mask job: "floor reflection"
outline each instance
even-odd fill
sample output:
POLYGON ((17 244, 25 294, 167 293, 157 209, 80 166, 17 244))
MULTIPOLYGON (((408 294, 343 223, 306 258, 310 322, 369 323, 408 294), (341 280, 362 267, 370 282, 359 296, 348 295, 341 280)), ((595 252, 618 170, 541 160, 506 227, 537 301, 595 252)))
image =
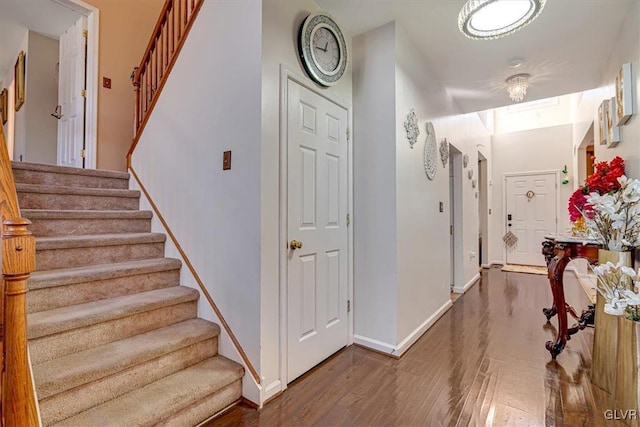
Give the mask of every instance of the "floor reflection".
MULTIPOLYGON (((399 360, 355 346, 343 350, 291 384, 285 392, 259 412, 241 404, 208 425, 215 426, 249 425, 254 426, 324 425, 367 426, 465 426, 471 425, 516 426, 602 426, 620 425, 604 419, 604 410, 612 408, 610 396, 589 382, 593 329, 581 331, 573 336, 555 363, 543 345, 556 335, 556 320, 546 321, 541 309, 551 302, 551 293, 546 276, 501 272, 498 267, 482 271, 482 279, 454 303, 453 307, 399 360)), ((588 300, 573 277, 565 277, 566 293, 575 307, 586 307, 588 300)))

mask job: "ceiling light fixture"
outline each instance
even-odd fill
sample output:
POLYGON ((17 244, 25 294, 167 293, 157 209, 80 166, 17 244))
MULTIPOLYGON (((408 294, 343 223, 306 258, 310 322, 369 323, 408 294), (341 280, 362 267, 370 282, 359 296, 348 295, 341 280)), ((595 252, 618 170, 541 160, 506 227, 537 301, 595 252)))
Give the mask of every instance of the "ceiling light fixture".
POLYGON ((468 0, 459 13, 458 25, 461 32, 467 37, 473 39, 495 39, 512 33, 522 28, 534 20, 540 14, 547 0, 468 0))
POLYGON ((530 74, 518 74, 510 77, 506 80, 508 93, 511 100, 515 102, 521 102, 526 95, 528 87, 529 80, 530 74))

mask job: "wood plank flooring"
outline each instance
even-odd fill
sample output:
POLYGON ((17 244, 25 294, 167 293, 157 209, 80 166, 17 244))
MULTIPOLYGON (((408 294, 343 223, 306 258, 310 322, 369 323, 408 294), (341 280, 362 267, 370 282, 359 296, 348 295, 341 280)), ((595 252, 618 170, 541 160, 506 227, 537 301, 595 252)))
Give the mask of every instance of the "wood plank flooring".
MULTIPOLYGON (((519 426, 618 426, 619 422, 604 420, 604 410, 612 407, 609 394, 589 383, 593 329, 587 329, 573 336, 562 354, 553 362, 544 347, 545 342, 555 337, 555 318, 548 324, 541 310, 549 306, 552 299, 547 277, 539 275, 501 272, 499 268, 483 269, 481 281, 475 285, 399 360, 355 346, 345 348, 291 384, 287 390, 259 411, 243 405, 235 407, 207 425, 214 426, 519 426)), ((572 272, 564 274, 567 301, 582 310, 588 301, 572 272)))

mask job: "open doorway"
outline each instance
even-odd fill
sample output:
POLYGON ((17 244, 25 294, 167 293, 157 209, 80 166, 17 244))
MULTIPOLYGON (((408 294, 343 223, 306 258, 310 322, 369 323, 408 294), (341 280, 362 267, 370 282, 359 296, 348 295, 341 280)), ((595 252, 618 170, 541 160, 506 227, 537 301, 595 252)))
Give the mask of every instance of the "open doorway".
POLYGON ((452 144, 450 144, 449 169, 449 184, 450 228, 450 287, 452 292, 457 293, 463 293, 464 286, 463 245, 463 216, 462 203, 463 153, 452 144))
POLYGON ((478 199, 479 236, 478 253, 479 266, 487 268, 489 267, 488 255, 488 242, 489 238, 488 233, 488 179, 487 158, 480 152, 478 152, 478 179, 476 192, 478 199))
POLYGON ((39 163, 96 168, 97 136, 98 9, 79 0, 7 0, 0 3, 0 25, 4 48, 0 52, 0 89, 7 88, 11 93, 15 87, 14 64, 19 56, 24 56, 24 102, 14 114, 10 114, 4 128, 12 160, 39 163), (63 36, 72 28, 77 27, 77 22, 82 22, 79 34, 83 41, 77 47, 83 75, 73 75, 82 85, 71 85, 61 57, 66 43, 63 36), (69 93, 73 92, 77 99, 75 108, 60 102, 59 95, 65 90, 69 93), (67 150, 77 157, 74 162, 61 161, 61 154, 67 150), (74 130, 60 130, 59 122, 66 122, 73 125, 74 130), (75 146, 61 149, 70 140, 74 140, 75 146))

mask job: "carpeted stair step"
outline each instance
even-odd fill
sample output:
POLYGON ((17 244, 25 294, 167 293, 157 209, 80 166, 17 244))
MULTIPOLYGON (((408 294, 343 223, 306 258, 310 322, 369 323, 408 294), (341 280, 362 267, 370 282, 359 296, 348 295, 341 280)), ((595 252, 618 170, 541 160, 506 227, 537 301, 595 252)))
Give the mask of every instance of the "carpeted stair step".
POLYGON ((48 270, 99 264, 114 263, 142 259, 159 258, 164 256, 164 244, 166 235, 158 233, 128 233, 124 234, 113 234, 61 237, 48 237, 36 238, 36 265, 37 271, 48 270))
POLYGON ((110 171, 106 170, 83 169, 22 162, 12 162, 12 167, 14 174, 15 181, 18 183, 57 186, 81 187, 98 188, 128 189, 129 174, 125 172, 110 171))
POLYGON ((196 317, 197 313, 197 301, 199 294, 195 289, 177 286, 70 306, 28 314, 28 336, 32 363, 36 365, 65 355, 84 350, 196 317))
POLYGON ((126 210, 44 210, 21 209, 22 216, 32 221, 30 229, 34 236, 39 237, 83 235, 151 232, 152 211, 126 210))
POLYGON ((60 426, 165 426, 194 426, 241 398, 241 378, 244 371, 240 365, 221 356, 216 356, 173 374, 67 419, 55 425, 60 426))
POLYGON ((201 319, 192 319, 186 321, 56 359, 34 367, 34 375, 42 416, 47 425, 69 417, 200 362, 217 354, 217 338, 221 329, 216 325, 201 319))
POLYGON ((27 307, 28 313, 47 310, 146 291, 180 285, 181 262, 177 259, 165 258, 156 258, 126 262, 86 266, 33 272, 29 281, 29 292, 27 296, 27 307))
POLYGON ((45 209, 68 210, 138 210, 140 193, 136 190, 118 189, 88 188, 26 184, 16 184, 16 190, 18 194, 18 199, 21 209, 45 209))

